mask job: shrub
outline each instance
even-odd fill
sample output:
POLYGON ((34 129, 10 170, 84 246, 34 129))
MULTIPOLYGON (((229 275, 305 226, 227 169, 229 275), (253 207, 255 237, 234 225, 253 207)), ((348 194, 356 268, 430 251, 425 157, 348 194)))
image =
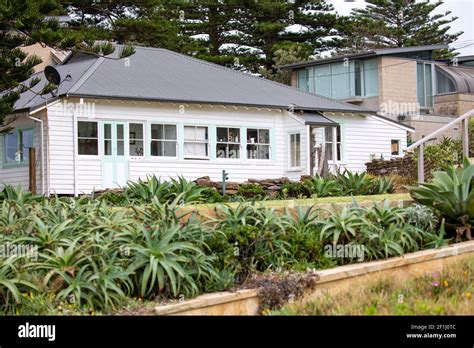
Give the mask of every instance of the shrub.
POLYGON ((288 183, 284 183, 281 187, 281 192, 282 196, 284 199, 291 198, 300 198, 309 197, 311 194, 309 189, 303 183, 299 182, 290 182, 288 183))
POLYGON ((474 175, 474 167, 466 157, 462 167, 457 168, 453 166, 449 167, 444 171, 434 172, 432 182, 409 187, 410 192, 413 199, 421 204, 432 208, 439 212, 446 220, 447 226, 455 229, 457 238, 460 239, 465 232, 467 237, 471 240, 471 227, 474 222, 474 192, 471 186, 472 179, 474 175))
POLYGON ((256 199, 262 199, 266 196, 267 192, 261 185, 254 183, 250 183, 246 184, 241 184, 238 189, 236 194, 245 198, 256 199))
MULTIPOLYGON (((443 170, 451 166, 456 165, 461 163, 463 158, 462 147, 462 142, 459 140, 454 140, 448 137, 444 137, 438 144, 427 145, 424 150, 424 158, 425 162, 430 164, 433 171, 443 170)), ((416 161, 418 154, 416 151, 414 160, 416 161)))
POLYGON ((439 224, 439 218, 435 215, 433 210, 429 207, 417 204, 415 204, 408 207, 403 210, 404 217, 407 223, 425 231, 435 232, 435 231, 439 224))

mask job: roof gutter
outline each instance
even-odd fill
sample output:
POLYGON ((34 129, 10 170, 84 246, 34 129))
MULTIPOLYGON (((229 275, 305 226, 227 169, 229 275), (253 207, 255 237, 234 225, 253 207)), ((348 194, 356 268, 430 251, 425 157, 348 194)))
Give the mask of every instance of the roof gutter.
POLYGON ((84 98, 99 99, 126 100, 133 101, 145 101, 152 102, 175 103, 200 104, 219 105, 253 107, 259 108, 278 109, 290 110, 291 107, 294 110, 328 112, 335 112, 371 114, 375 114, 376 111, 369 110, 359 110, 331 109, 300 107, 296 106, 292 107, 288 105, 278 105, 256 104, 229 102, 222 102, 198 100, 165 99, 138 97, 116 96, 105 96, 91 95, 79 93, 66 93, 65 96, 68 97, 84 98))

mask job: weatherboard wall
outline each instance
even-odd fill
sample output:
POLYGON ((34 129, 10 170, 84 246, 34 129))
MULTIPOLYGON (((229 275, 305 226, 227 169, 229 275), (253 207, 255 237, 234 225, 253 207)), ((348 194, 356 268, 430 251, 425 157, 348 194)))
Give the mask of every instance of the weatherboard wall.
MULTIPOLYGON (((134 181, 152 174, 165 179, 181 175, 189 179, 208 175, 213 180, 221 180, 222 170, 228 172, 230 181, 244 181, 250 178, 261 179, 286 176, 297 181, 301 175, 306 174, 306 147, 302 145, 301 167, 297 170, 289 170, 289 153, 288 142, 290 132, 300 132, 303 145, 306 138, 306 126, 287 116, 285 111, 252 108, 212 106, 196 106, 176 104, 164 104, 140 102, 95 101, 95 115, 79 115, 77 120, 114 121, 145 123, 145 134, 149 135, 150 123, 169 123, 176 124, 178 128, 178 138, 185 125, 203 125, 209 127, 209 134, 211 141, 215 135, 216 126, 241 128, 241 137, 245 128, 265 128, 270 129, 271 146, 270 151, 271 160, 227 159, 217 159, 211 145, 211 160, 189 160, 180 158, 176 159, 159 158, 147 156, 147 150, 144 157, 132 157, 128 158, 129 179, 134 181)), ((76 156, 76 177, 74 173, 75 164, 73 155, 76 150, 74 144, 74 115, 59 103, 48 108, 50 148, 50 191, 60 194, 73 194, 76 188, 78 194, 85 193, 105 188, 102 185, 102 158, 100 153, 96 156, 76 156)), ((242 155, 247 151, 242 147, 242 155)), ((181 150, 183 143, 179 141, 181 150)))

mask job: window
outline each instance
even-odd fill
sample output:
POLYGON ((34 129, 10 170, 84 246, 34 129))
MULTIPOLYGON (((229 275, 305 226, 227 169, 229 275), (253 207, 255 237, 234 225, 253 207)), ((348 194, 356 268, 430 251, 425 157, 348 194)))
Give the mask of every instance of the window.
POLYGON ((394 156, 399 156, 400 154, 400 141, 398 140, 391 140, 391 155, 394 156))
POLYGON ((216 154, 217 158, 227 158, 236 159, 240 158, 240 128, 229 128, 217 127, 217 133, 216 154))
POLYGON ((177 157, 177 129, 176 125, 152 124, 151 127, 151 156, 168 157, 177 157))
POLYGON ((92 122, 78 121, 78 155, 98 155, 98 122, 92 122))
POLYGON ((433 107, 433 92, 432 69, 432 63, 417 63, 417 88, 418 102, 421 107, 433 107))
POLYGON ((293 168, 297 168, 301 166, 301 142, 300 133, 296 133, 294 134, 290 134, 290 167, 293 168))
POLYGON ((208 127, 204 126, 184 126, 184 158, 209 158, 208 135, 208 127))
POLYGON ((308 70, 306 69, 300 69, 302 70, 297 70, 297 88, 304 91, 309 91, 309 81, 308 70))
POLYGON ((4 135, 4 147, 5 145, 4 154, 4 163, 15 163, 28 162, 29 158, 29 152, 28 148, 33 147, 33 130, 29 129, 24 129, 22 130, 15 130, 8 134, 4 135))
POLYGON ((455 93, 456 89, 454 84, 450 77, 438 70, 436 70, 437 93, 438 94, 444 94, 455 93))
POLYGON ((247 159, 270 159, 270 131, 267 129, 247 129, 247 159))
POLYGON ((129 156, 144 156, 144 125, 140 123, 129 123, 129 156))
POLYGON ((336 161, 342 161, 342 143, 341 130, 340 125, 336 127, 326 127, 325 130, 325 136, 324 136, 326 156, 326 160, 330 161, 334 161, 334 144, 337 154, 336 161))
POLYGON ((309 84, 311 91, 323 96, 330 97, 336 99, 346 99, 357 96, 366 97, 376 96, 379 94, 378 79, 378 59, 370 59, 366 60, 353 60, 346 62, 340 62, 313 67, 314 83, 309 84))

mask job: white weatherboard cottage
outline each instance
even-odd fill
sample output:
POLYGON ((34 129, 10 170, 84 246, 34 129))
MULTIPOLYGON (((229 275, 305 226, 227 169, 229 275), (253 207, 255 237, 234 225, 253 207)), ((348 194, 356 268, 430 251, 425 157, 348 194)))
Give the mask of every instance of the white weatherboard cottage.
MULTIPOLYGON (((57 67, 63 81, 56 92, 41 96, 29 91, 22 94, 15 107, 13 132, 0 138, 0 188, 7 184, 29 188, 28 147, 36 147, 37 192, 75 195, 123 185, 128 181, 155 175, 164 179, 181 175, 189 179, 207 175, 214 180, 221 180, 222 169, 229 173, 229 180, 238 181, 283 177, 298 180, 300 176, 315 173, 317 160, 314 147, 324 143, 329 164, 362 172, 372 153, 387 158, 400 155, 406 146, 407 133, 411 128, 350 104, 336 101, 166 50, 137 47, 134 55, 122 60, 82 56, 74 56, 65 64, 57 67)), ((33 89, 38 93, 45 84, 44 73, 38 73, 43 81, 33 89)))

